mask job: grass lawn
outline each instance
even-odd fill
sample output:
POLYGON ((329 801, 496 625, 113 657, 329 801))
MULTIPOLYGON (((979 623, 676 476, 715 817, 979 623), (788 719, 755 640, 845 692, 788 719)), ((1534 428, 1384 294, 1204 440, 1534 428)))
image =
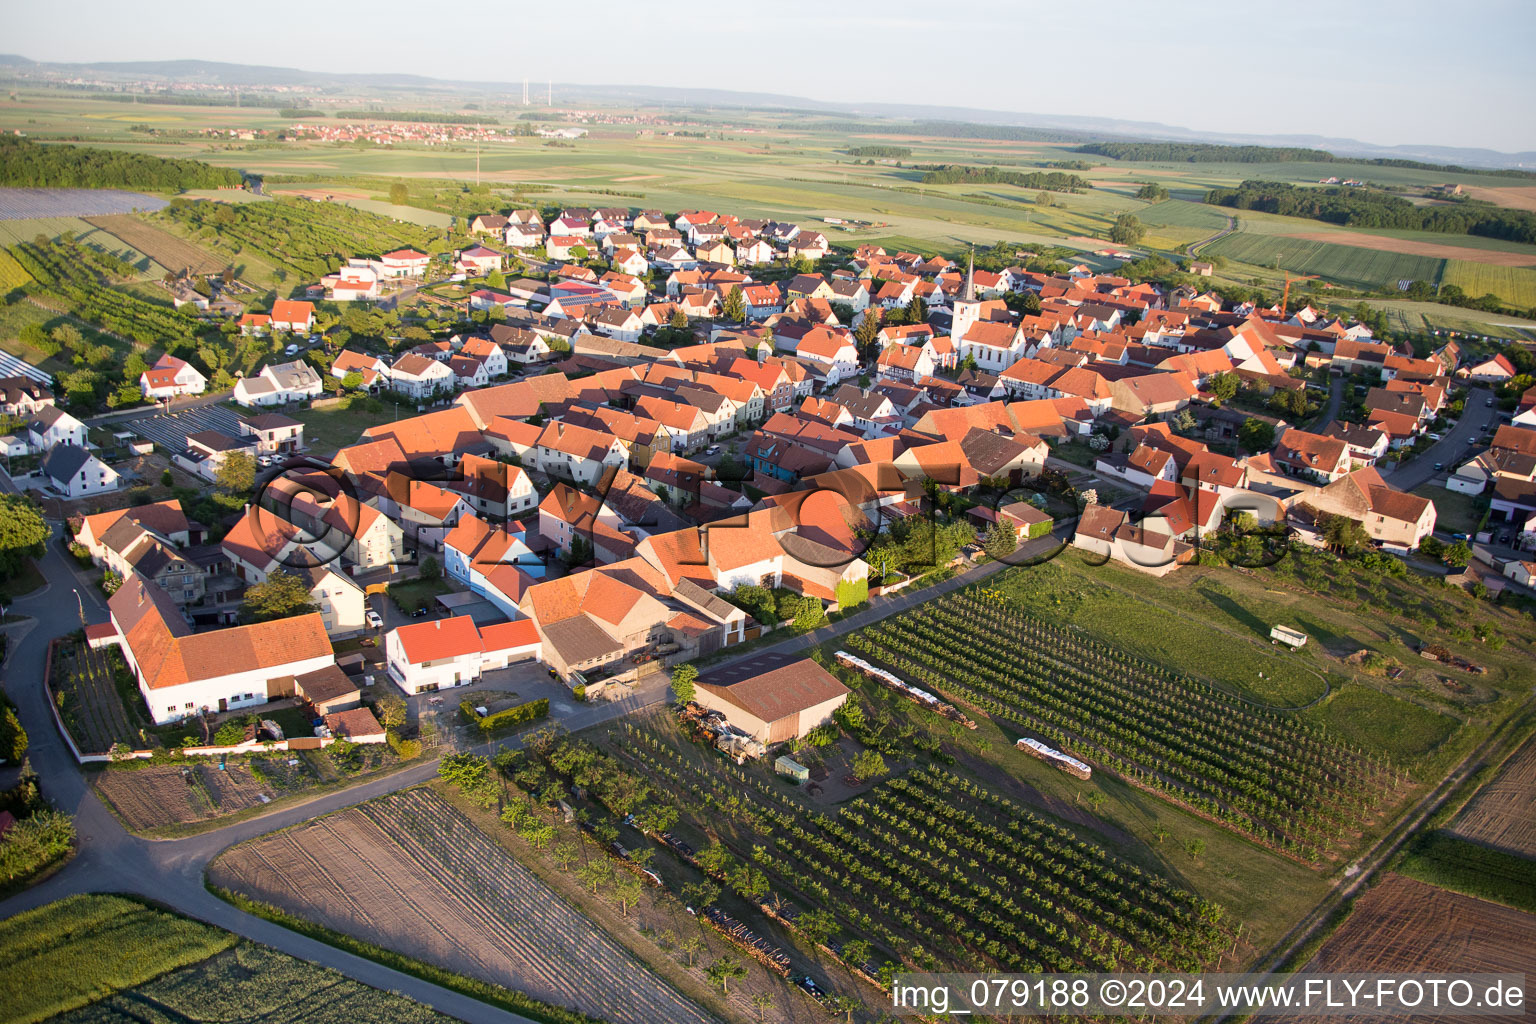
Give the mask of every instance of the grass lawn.
POLYGON ((1268 642, 1271 622, 1257 616, 1236 597, 1213 586, 1199 592, 1184 592, 1177 606, 1159 605, 1175 595, 1179 573, 1160 580, 1110 564, 1090 567, 1070 553, 1048 564, 1006 572, 997 585, 1009 597, 1043 619, 1072 626, 1152 660, 1211 682, 1260 703, 1290 708, 1317 698, 1324 690, 1313 653, 1278 650, 1268 642))
POLYGON ((387 594, 402 612, 410 614, 423 607, 430 607, 437 596, 449 593, 451 589, 445 580, 440 578, 432 580, 418 579, 405 582, 388 584, 387 594))
POLYGON ((1095 452, 1084 443, 1076 441, 1072 441, 1053 445, 1048 454, 1056 458, 1090 469, 1094 466, 1095 461, 1102 453, 1095 452))
POLYGON ((1443 530, 1471 534, 1484 515, 1487 505, 1482 497, 1455 492, 1439 486, 1427 484, 1414 489, 1412 493, 1433 501, 1436 508, 1436 527, 1443 530))
POLYGON ((357 442, 363 430, 387 421, 395 416, 395 407, 385 404, 374 410, 365 407, 365 403, 360 402, 349 408, 341 404, 324 408, 298 410, 288 414, 304 424, 305 443, 313 453, 327 455, 357 442))
POLYGON ((1304 717, 1323 725, 1333 734, 1353 745, 1390 756, 1397 760, 1414 760, 1430 753, 1454 733, 1460 724, 1454 718, 1365 685, 1346 685, 1332 693, 1326 701, 1301 713, 1304 717))
POLYGON ((9 604, 17 598, 31 593, 44 585, 46 580, 31 559, 26 559, 16 574, 0 582, 0 603, 9 604))

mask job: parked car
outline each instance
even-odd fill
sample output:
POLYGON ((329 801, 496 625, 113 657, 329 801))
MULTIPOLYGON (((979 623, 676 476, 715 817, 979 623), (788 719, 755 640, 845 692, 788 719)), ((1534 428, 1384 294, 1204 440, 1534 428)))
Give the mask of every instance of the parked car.
POLYGON ((413 610, 411 617, 414 618, 421 618, 427 616, 429 613, 429 606, 423 605, 413 610))
POLYGON ((369 609, 365 615, 365 620, 368 627, 379 630, 382 626, 382 618, 378 612, 373 609, 369 609))
POLYGON ((720 451, 720 446, 717 444, 708 446, 705 451, 705 455, 708 456, 716 454, 720 451))
POLYGON ((1438 472, 1443 469, 1443 463, 1437 461, 1434 465, 1434 470, 1438 472))
POLYGON ((299 345, 291 343, 284 350, 287 356, 292 357, 298 354, 299 350, 299 345))
POLYGON ((1494 403, 1492 398, 1485 399, 1485 406, 1491 407, 1494 403))

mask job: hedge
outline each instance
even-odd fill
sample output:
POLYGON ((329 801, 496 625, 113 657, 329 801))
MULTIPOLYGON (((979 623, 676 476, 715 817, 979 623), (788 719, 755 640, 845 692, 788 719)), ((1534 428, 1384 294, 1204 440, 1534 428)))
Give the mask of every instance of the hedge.
POLYGON ((549 708, 548 698, 541 698, 498 711, 477 720, 482 731, 488 732, 533 721, 547 716, 549 708))

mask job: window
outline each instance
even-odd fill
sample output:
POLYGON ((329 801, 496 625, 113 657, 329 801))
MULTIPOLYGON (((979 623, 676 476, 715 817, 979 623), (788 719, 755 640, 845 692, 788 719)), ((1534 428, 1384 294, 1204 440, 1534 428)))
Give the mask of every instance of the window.
POLYGON ((183 707, 187 710, 191 710, 195 707, 193 702, 187 702, 183 707))
POLYGON ((173 705, 167 707, 167 714, 174 714, 177 708, 173 705))

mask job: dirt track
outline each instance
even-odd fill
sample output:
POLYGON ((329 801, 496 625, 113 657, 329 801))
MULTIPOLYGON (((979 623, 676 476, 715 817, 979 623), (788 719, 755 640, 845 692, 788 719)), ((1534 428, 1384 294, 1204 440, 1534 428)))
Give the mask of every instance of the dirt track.
POLYGON ((1318 232, 1286 233, 1283 237, 1441 259, 1454 259, 1513 267, 1536 265, 1536 255, 1500 251, 1390 237, 1350 231, 1324 231, 1318 232))

